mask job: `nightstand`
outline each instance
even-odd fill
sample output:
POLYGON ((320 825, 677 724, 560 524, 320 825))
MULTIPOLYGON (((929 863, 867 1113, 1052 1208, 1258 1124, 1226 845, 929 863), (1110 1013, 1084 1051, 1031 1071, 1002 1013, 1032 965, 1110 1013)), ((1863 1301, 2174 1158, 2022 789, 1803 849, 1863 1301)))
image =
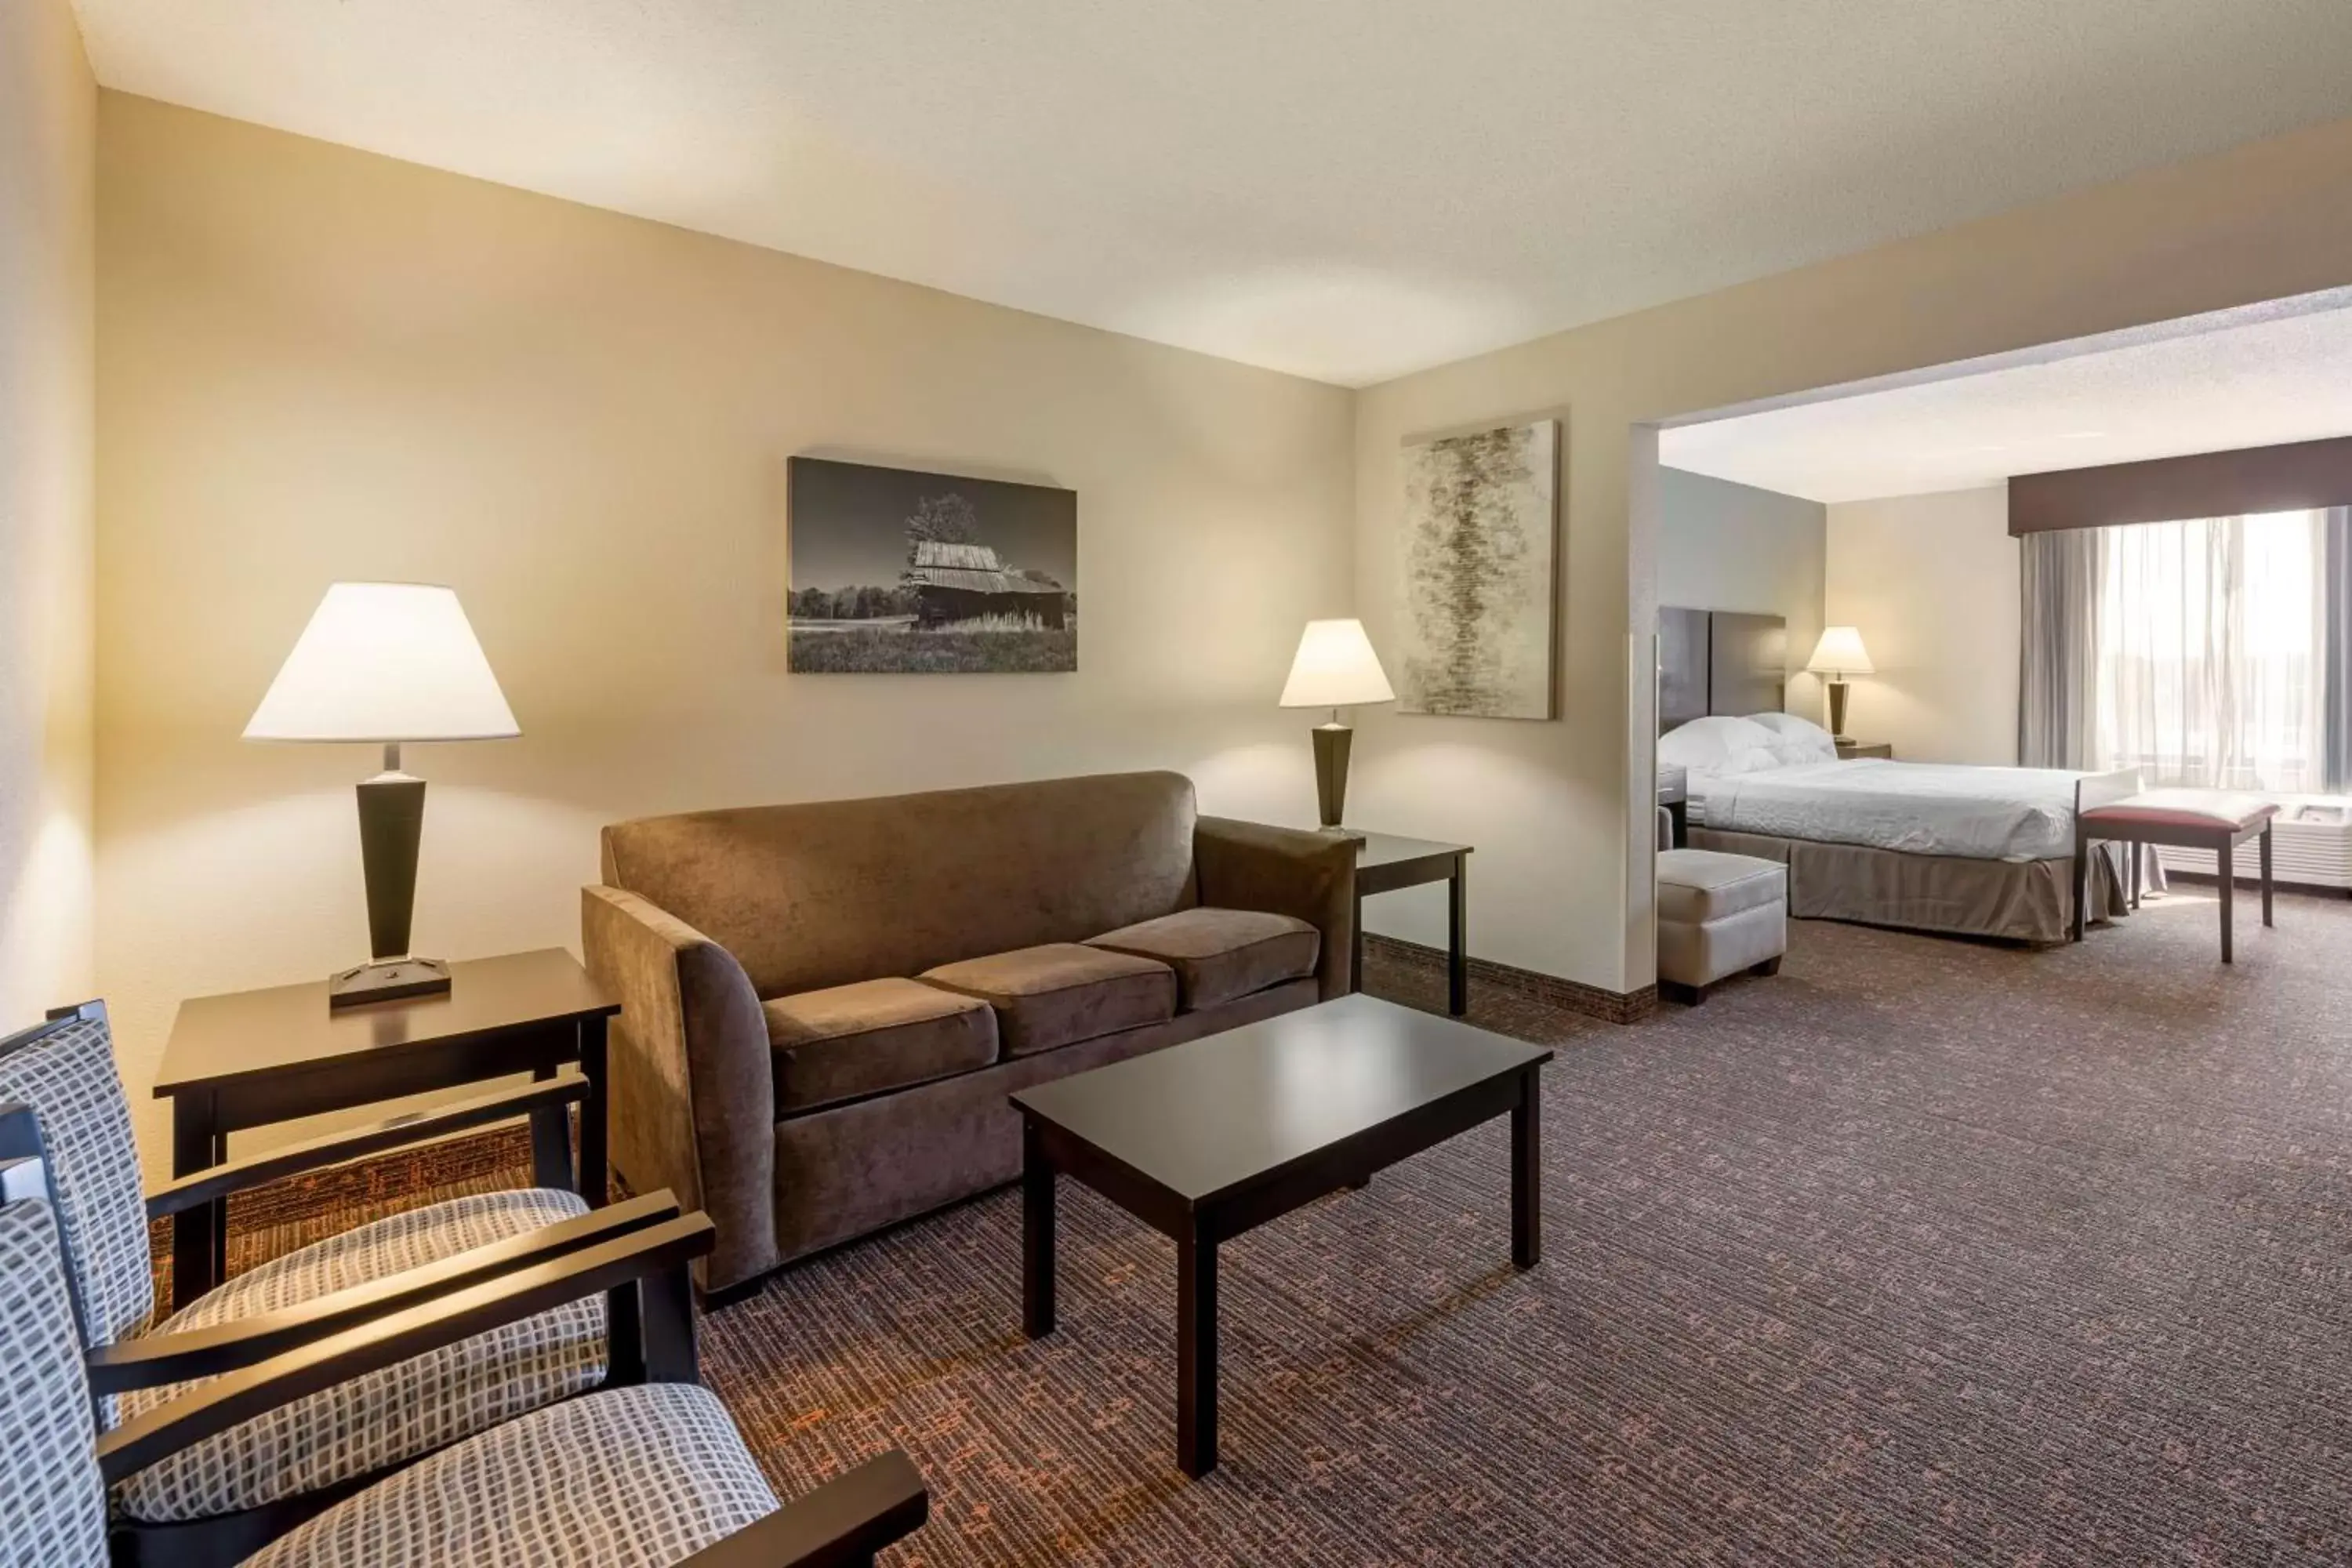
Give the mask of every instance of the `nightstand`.
MULTIPOLYGON (((225 1162, 231 1132, 527 1071, 543 1079, 575 1061, 589 1088, 581 1109, 578 1173, 572 1174, 567 1106, 557 1104, 531 1111, 535 1181, 543 1186, 573 1185, 593 1207, 606 1202, 606 1023, 620 1006, 565 951, 553 949, 453 963, 450 992, 359 1005, 330 1007, 325 981, 188 1000, 181 1005, 158 1071, 154 1094, 173 1100, 174 1179, 189 1177, 225 1162)), ((183 1306, 226 1278, 226 1200, 176 1215, 173 1226, 173 1302, 183 1306)))
POLYGON ((1835 742, 1837 754, 1841 760, 1862 758, 1893 759, 1894 753, 1891 742, 1865 742, 1841 739, 1835 742))

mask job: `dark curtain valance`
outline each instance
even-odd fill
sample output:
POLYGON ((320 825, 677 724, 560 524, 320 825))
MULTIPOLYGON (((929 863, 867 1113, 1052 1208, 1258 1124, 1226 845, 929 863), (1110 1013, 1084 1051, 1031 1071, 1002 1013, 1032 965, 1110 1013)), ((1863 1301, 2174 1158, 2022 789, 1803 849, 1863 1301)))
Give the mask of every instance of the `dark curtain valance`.
POLYGON ((2018 537, 2044 531, 2352 506, 2352 437, 2020 476, 2008 481, 2009 532, 2018 537))

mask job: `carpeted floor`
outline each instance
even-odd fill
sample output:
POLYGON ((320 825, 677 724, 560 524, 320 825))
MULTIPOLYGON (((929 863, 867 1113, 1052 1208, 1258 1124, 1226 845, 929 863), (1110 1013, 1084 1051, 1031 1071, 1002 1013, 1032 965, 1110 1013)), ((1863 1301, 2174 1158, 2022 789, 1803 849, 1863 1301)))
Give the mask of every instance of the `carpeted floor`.
MULTIPOLYGON (((1060 1331, 1036 1345, 1018 1335, 1018 1197, 999 1193, 796 1269, 705 1321, 705 1369, 782 1489, 794 1492, 887 1446, 907 1447, 933 1487, 933 1524, 892 1561, 909 1563, 2345 1563, 2352 1545, 2352 904, 2284 897, 2275 932, 2242 920, 2238 965, 2220 966, 2210 890, 2176 895, 2080 947, 2037 953, 1823 924, 1799 924, 1784 972, 1630 1028, 1596 1024, 1499 992, 1475 997, 1474 1021, 1562 1046, 1546 1085, 1545 1263, 1529 1276, 1509 1270, 1505 1135, 1488 1127, 1238 1240, 1223 1253, 1223 1468, 1197 1484, 1173 1468, 1173 1260, 1170 1246, 1105 1203, 1065 1184, 1060 1331)), ((1373 989, 1433 1005, 1439 973, 1390 962, 1373 989)), ((292 1235, 286 1220, 239 1237, 240 1257, 292 1235)))

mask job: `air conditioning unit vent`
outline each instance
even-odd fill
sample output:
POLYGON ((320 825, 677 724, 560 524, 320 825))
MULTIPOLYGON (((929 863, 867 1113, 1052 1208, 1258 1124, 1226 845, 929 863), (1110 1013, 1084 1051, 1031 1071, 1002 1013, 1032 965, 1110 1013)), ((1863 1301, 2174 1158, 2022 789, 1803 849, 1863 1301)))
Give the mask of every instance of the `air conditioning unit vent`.
MULTIPOLYGON (((2352 889, 2352 800, 2342 796, 2280 795, 2281 811, 2273 826, 2274 879, 2279 884, 2352 889)), ((2216 856, 2209 851, 2159 846, 2158 855, 2166 869, 2209 877, 2217 875, 2216 856)), ((2257 875, 2256 845, 2251 841, 2237 851, 2234 868, 2238 879, 2246 879, 2257 875)))

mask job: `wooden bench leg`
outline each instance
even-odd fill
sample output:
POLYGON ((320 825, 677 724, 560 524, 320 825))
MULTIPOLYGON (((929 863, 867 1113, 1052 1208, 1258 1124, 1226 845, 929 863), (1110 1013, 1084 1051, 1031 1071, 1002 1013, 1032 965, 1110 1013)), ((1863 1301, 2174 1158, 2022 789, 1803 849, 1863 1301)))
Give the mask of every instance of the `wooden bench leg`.
POLYGON ((2220 908, 2221 960, 2224 964, 2233 963, 2232 928, 2234 882, 2233 847, 2225 837, 2217 847, 2217 867, 2220 887, 2220 908))
POLYGON ((2129 858, 2129 908, 2136 912, 2141 908, 2143 861, 2147 847, 2135 841, 2126 847, 2129 858))
POLYGON ((2273 928, 2273 837, 2270 824, 2266 819, 2260 837, 2260 864, 2263 925, 2273 928))
POLYGON ((2084 940, 2085 931, 2085 905, 2088 883, 2088 862, 2089 847, 2087 839, 2078 826, 2073 870, 2074 907, 2071 931, 2072 942, 2079 942, 2084 940))

